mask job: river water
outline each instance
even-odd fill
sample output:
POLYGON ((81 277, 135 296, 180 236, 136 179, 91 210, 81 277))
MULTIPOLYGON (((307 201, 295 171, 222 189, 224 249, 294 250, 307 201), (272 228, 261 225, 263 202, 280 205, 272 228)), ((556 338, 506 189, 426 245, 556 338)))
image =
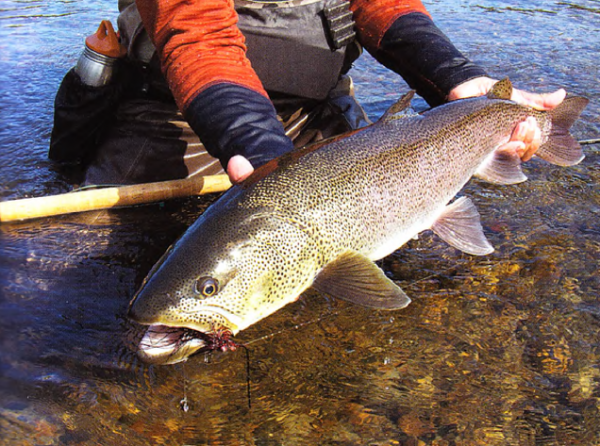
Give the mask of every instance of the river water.
MULTIPOLYGON (((600 253, 599 145, 585 145, 586 159, 578 166, 562 169, 535 159, 526 166, 529 182, 501 188, 473 180, 464 192, 474 199, 496 253, 482 258, 462 254, 427 233, 384 260, 381 266, 402 284, 414 302, 403 311, 387 312, 368 310, 308 292, 299 300, 237 336, 249 345, 249 362, 243 350, 193 358, 183 365, 148 367, 138 361, 132 349, 140 333, 125 317, 129 299, 165 248, 201 213, 214 197, 194 198, 140 208, 59 217, 0 226, 0 443, 10 445, 306 445, 600 445, 600 314, 598 264, 600 253)), ((60 80, 81 53, 84 37, 94 31, 101 19, 116 20, 116 1, 4 0, 0 7, 0 200, 64 193, 71 185, 46 157, 52 122, 52 102, 60 80)), ((548 1, 455 0, 426 2, 435 19, 460 48, 498 77, 508 76, 521 88, 546 92, 561 86, 592 101, 572 131, 579 140, 600 137, 600 82, 597 57, 600 52, 600 0, 548 1)), ((359 97, 373 119, 377 117, 407 89, 399 79, 364 56, 353 71, 359 97)))

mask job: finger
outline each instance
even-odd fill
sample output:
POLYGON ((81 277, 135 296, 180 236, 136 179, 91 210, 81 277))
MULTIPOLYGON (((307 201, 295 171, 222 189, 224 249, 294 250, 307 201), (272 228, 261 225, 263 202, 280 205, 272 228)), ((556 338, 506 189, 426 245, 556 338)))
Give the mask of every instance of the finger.
POLYGON ((525 149, 525 144, 521 141, 509 141, 499 146, 497 150, 501 151, 512 152, 516 153, 520 158, 521 156, 521 152, 522 154, 525 149))
POLYGON ((527 119, 529 128, 528 132, 526 146, 527 144, 527 149, 522 158, 523 161, 527 161, 532 158, 542 144, 542 134, 541 130, 536 121, 532 116, 527 119))
POLYGON ((525 128, 523 142, 528 146, 534 142, 536 134, 537 126, 536 119, 530 116, 525 120, 523 128, 525 128))
POLYGON ((515 89, 513 89, 513 93, 511 97, 512 100, 522 105, 528 106, 540 110, 549 110, 554 108, 562 102, 566 96, 566 91, 563 89, 556 90, 555 92, 549 93, 537 94, 515 89))
POLYGON ((510 141, 519 141, 523 143, 523 147, 519 154, 523 161, 528 161, 536 152, 541 144, 541 131, 534 117, 528 117, 527 119, 516 126, 511 136, 510 141))
POLYGON ((511 135, 510 141, 524 141, 525 135, 526 137, 527 129, 528 125, 526 121, 525 121, 518 123, 511 135))

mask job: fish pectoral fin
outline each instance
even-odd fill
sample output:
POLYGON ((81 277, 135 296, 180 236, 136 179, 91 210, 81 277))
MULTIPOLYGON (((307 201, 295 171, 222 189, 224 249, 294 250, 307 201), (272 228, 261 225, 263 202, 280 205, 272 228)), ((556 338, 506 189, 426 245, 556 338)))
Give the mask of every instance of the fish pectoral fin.
MULTIPOLYGON (((491 183, 505 185, 521 183, 528 179, 521 170, 521 159, 514 148, 510 147, 511 141, 493 152, 488 159, 484 161, 475 173, 475 176, 491 183)), ((516 145, 520 142, 514 142, 516 145)))
POLYGON ((363 255, 354 251, 349 251, 344 253, 324 267, 322 271, 318 274, 313 284, 315 289, 331 296, 370 308, 393 310, 406 307, 411 301, 401 288, 391 281, 377 265, 363 255))
POLYGON ((480 221, 480 217, 478 212, 471 200, 465 197, 461 197, 447 206, 441 216, 436 221, 431 228, 438 236, 452 246, 466 253, 474 255, 487 255, 494 251, 494 249, 485 236, 480 221))

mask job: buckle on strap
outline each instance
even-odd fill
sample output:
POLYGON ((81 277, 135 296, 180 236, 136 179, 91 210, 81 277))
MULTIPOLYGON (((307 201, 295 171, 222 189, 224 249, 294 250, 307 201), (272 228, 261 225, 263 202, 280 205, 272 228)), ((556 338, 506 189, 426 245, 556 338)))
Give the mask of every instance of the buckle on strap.
POLYGON ((340 49, 349 44, 355 39, 356 35, 354 28, 355 23, 353 19, 353 15, 350 9, 350 2, 346 0, 334 0, 327 6, 323 10, 328 26, 332 44, 334 49, 340 49))

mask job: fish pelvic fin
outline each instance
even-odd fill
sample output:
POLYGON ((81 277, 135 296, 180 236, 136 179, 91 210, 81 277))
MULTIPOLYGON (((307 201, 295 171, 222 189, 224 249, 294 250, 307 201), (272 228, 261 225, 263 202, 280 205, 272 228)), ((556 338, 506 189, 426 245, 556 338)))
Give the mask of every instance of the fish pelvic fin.
POLYGON ((431 227, 434 233, 452 246, 466 253, 474 255, 486 255, 492 253, 494 249, 485 236, 480 221, 480 215, 471 200, 465 197, 461 197, 446 207, 442 214, 431 227))
POLYGON ((377 265, 363 255, 355 251, 346 251, 324 267, 314 280, 313 287, 317 290, 331 296, 370 308, 390 310, 405 308, 411 301, 401 288, 391 281, 377 265))
POLYGON ((417 113, 412 110, 411 106, 411 102, 415 94, 415 90, 411 90, 400 98, 398 101, 385 111, 381 118, 381 122, 385 122, 409 116, 415 116, 417 113))
POLYGON ((527 178, 521 169, 521 159, 517 152, 508 147, 506 147, 502 150, 495 150, 480 166, 475 173, 477 177, 491 183, 504 185, 521 183, 527 180, 527 178))
POLYGON ((510 100, 512 96, 513 87, 511 81, 507 78, 505 78, 495 83, 489 91, 487 95, 488 99, 495 99, 510 100))
POLYGON ((573 96, 566 99, 554 109, 548 112, 550 114, 552 125, 551 131, 547 141, 537 150, 536 155, 550 163, 562 166, 567 166, 576 165, 584 159, 584 155, 581 146, 569 132, 572 125, 579 117, 589 102, 589 99, 579 96, 573 96))

